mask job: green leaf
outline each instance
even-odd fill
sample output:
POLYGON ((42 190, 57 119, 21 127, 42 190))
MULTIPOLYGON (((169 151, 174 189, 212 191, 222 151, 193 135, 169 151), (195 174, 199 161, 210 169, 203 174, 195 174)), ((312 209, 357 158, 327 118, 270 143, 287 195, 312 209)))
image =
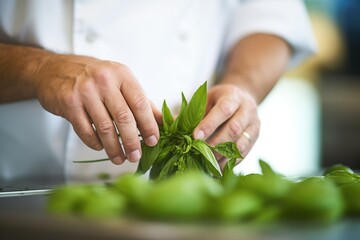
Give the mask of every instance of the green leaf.
POLYGON ((174 164, 179 157, 178 155, 175 155, 173 156, 168 160, 167 161, 161 170, 160 170, 158 179, 160 180, 165 178, 169 176, 172 171, 174 167, 174 164))
POLYGON ((188 104, 184 94, 182 92, 182 102, 181 106, 180 111, 177 117, 171 126, 170 131, 172 133, 176 133, 178 130, 178 125, 181 118, 188 104))
POLYGON ((164 166, 169 160, 171 158, 175 155, 172 151, 173 147, 173 144, 171 143, 166 139, 163 145, 162 150, 159 154, 157 158, 151 167, 149 176, 151 180, 152 179, 157 179, 159 176, 161 171, 164 166))
POLYGON ((212 174, 218 177, 221 177, 222 175, 220 167, 213 153, 206 143, 204 141, 200 140, 197 140, 193 141, 193 148, 194 148, 203 155, 203 157, 207 160, 206 163, 210 170, 212 174))
POLYGON ((273 176, 277 175, 272 169, 269 164, 264 161, 260 159, 259 162, 262 172, 263 175, 266 176, 273 176))
POLYGON ((224 178, 228 176, 229 175, 235 175, 233 171, 234 168, 236 164, 236 158, 232 158, 228 160, 225 165, 223 175, 224 178))
POLYGON ((141 142, 142 151, 142 155, 140 159, 138 167, 136 172, 138 173, 142 173, 143 174, 147 172, 153 164, 157 158, 160 153, 162 149, 162 141, 159 141, 157 145, 153 147, 148 146, 143 142, 141 142))
POLYGON ((153 164, 150 170, 149 177, 149 178, 153 180, 158 178, 161 170, 164 165, 166 161, 161 161, 163 162, 155 163, 153 164))
POLYGON ((188 104, 188 103, 185 96, 183 92, 181 93, 182 101, 180 112, 183 112, 187 106, 188 104))
POLYGON ((345 165, 341 164, 336 164, 331 166, 326 169, 325 170, 323 174, 324 176, 331 173, 331 172, 340 170, 350 172, 348 173, 353 173, 353 170, 349 167, 345 165))
POLYGON ((179 114, 179 119, 178 126, 179 130, 187 134, 192 134, 193 131, 203 118, 205 114, 207 98, 207 82, 206 82, 198 88, 192 97, 189 103, 183 111, 183 114, 180 116, 179 114))
POLYGON ((163 140, 163 145, 162 149, 157 158, 155 161, 155 163, 159 164, 161 162, 165 159, 168 159, 171 154, 173 154, 173 151, 172 153, 174 146, 172 142, 170 142, 167 138, 163 140))
POLYGON ((204 171, 206 171, 205 170, 202 163, 198 160, 200 160, 202 159, 192 155, 194 154, 192 153, 187 153, 185 157, 187 166, 189 171, 193 170, 204 171))
POLYGON ((162 108, 163 121, 163 125, 165 132, 168 132, 169 127, 170 128, 174 121, 173 117, 169 108, 167 105, 165 100, 164 100, 162 108))
POLYGON ((239 151, 235 143, 233 142, 225 142, 223 143, 217 144, 216 146, 212 148, 212 149, 220 154, 226 158, 230 159, 235 158, 239 158, 243 159, 243 157, 239 151))
POLYGON ((236 187, 237 181, 237 177, 234 172, 233 170, 236 164, 236 158, 232 158, 227 161, 224 167, 223 174, 223 176, 221 180, 222 184, 227 191, 231 191, 236 187))

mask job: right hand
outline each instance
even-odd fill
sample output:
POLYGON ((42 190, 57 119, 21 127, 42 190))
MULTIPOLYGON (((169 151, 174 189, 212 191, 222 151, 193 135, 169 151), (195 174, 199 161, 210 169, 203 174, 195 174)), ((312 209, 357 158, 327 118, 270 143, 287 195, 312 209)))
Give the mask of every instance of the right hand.
POLYGON ((116 62, 104 61, 89 57, 72 55, 64 55, 52 54, 39 68, 35 76, 35 83, 34 90, 42 106, 51 113, 64 117, 71 123, 75 131, 83 142, 92 149, 99 150, 104 148, 106 153, 113 163, 120 164, 127 160, 134 162, 138 161, 141 155, 141 146, 138 134, 138 129, 146 144, 150 146, 156 145, 159 139, 159 131, 157 123, 161 117, 161 113, 150 103, 140 85, 127 67, 116 62), (120 145, 117 134, 116 127, 122 139, 124 150, 120 145))

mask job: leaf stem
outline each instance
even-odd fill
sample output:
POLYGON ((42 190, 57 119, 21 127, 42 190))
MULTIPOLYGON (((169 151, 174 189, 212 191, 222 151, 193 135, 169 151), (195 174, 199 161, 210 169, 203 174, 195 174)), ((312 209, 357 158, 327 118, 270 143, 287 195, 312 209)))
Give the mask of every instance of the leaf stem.
POLYGON ((89 160, 83 160, 78 161, 76 160, 72 162, 74 163, 90 163, 99 162, 108 161, 111 159, 107 158, 102 158, 104 159, 89 160))

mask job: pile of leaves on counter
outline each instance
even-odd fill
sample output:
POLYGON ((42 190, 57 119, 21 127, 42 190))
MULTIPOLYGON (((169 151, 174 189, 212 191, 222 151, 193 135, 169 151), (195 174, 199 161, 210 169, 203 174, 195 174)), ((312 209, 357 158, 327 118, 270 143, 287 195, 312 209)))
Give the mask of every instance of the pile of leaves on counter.
POLYGON ((154 220, 191 221, 247 222, 263 223, 286 220, 331 222, 349 215, 360 216, 360 202, 358 198, 360 194, 360 176, 344 165, 336 165, 327 169, 322 176, 315 176, 296 181, 288 179, 274 172, 266 162, 260 160, 262 174, 235 175, 232 171, 225 172, 221 179, 212 177, 200 171, 189 171, 159 180, 149 180, 140 175, 134 174, 121 175, 116 181, 102 185, 98 184, 76 185, 63 186, 57 189, 49 196, 48 205, 50 212, 60 214, 71 214, 94 218, 110 218, 125 217, 154 220))

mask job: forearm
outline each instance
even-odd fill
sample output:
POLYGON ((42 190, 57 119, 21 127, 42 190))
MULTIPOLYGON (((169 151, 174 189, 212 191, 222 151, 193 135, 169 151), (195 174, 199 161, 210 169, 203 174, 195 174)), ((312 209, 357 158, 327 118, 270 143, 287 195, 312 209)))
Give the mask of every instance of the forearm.
POLYGON ((262 101, 271 90, 283 73, 286 67, 291 54, 291 48, 284 40, 275 36, 266 34, 253 34, 239 41, 232 50, 228 57, 224 74, 220 83, 234 84, 247 91, 254 97, 258 104, 262 102, 262 101))
POLYGON ((37 48, 4 44, 0 43, 0 103, 16 101, 27 99, 36 97, 34 89, 35 85, 35 78, 37 71, 41 65, 51 53, 37 48))

